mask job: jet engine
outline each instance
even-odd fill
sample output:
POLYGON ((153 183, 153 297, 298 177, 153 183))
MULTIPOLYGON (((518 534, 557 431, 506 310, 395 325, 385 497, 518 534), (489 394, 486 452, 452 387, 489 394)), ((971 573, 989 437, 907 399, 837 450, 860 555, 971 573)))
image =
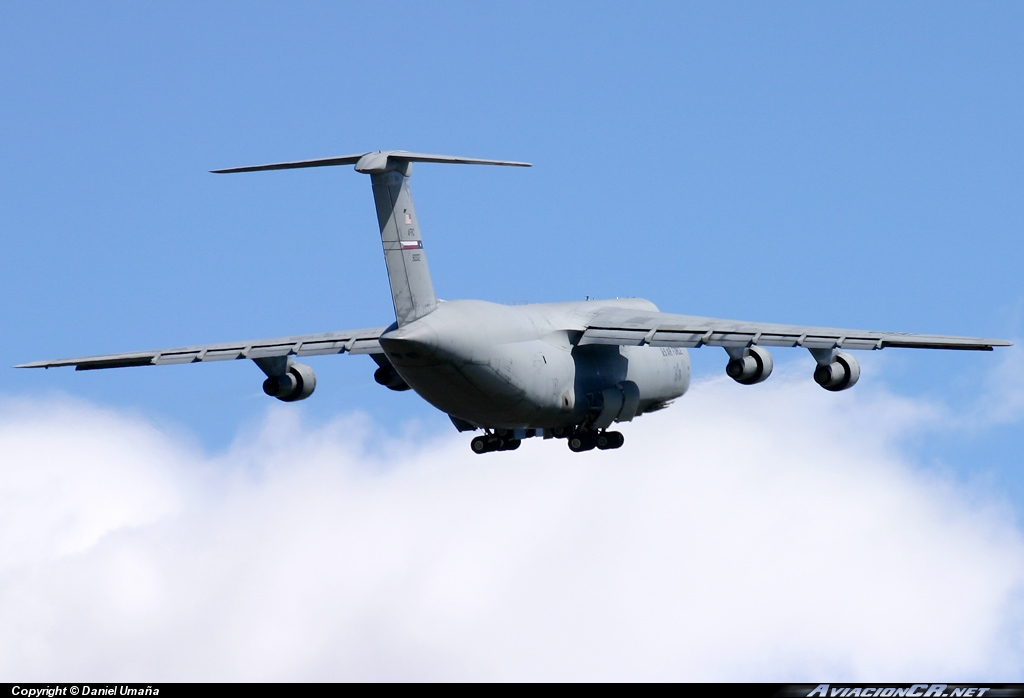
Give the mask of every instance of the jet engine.
POLYGON ((392 366, 390 364, 379 367, 374 374, 374 379, 377 383, 395 391, 405 391, 410 389, 410 386, 406 383, 392 366))
POLYGON ((773 360, 771 354, 764 348, 757 346, 752 346, 746 350, 741 358, 731 358, 726 367, 726 374, 742 385, 750 385, 762 382, 769 377, 773 369, 773 360))
POLYGON ((268 377, 263 384, 263 389, 266 394, 286 402, 290 402, 302 400, 310 396, 314 391, 316 384, 316 378, 313 369, 307 365, 299 363, 292 363, 282 375, 268 377))
POLYGON ((860 374, 859 364, 855 358, 846 352, 837 352, 831 364, 819 364, 814 372, 814 380, 826 390, 835 391, 841 391, 853 387, 858 381, 860 374))

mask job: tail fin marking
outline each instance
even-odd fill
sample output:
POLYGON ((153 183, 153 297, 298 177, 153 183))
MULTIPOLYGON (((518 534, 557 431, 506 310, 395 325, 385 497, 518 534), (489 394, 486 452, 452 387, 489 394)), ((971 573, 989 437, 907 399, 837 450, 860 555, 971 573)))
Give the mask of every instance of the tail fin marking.
POLYGON ((409 187, 409 173, 412 166, 407 166, 371 176, 372 187, 385 259, 398 326, 407 324, 431 312, 437 304, 418 222, 409 187))

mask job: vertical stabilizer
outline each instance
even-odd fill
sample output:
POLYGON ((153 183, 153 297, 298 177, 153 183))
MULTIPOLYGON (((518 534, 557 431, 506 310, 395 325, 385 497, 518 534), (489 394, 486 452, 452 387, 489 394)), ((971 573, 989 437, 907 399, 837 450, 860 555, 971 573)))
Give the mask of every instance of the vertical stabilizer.
POLYGON ((413 162, 490 165, 529 167, 530 163, 417 153, 393 150, 235 168, 212 171, 216 173, 230 173, 345 165, 354 165, 357 172, 370 175, 381 236, 397 321, 400 326, 413 321, 432 311, 437 304, 423 246, 423 242, 409 188, 409 180, 413 162))
POLYGON ((437 304, 427 262, 422 238, 409 186, 412 163, 400 162, 392 164, 393 169, 380 173, 371 174, 372 187, 386 264, 397 321, 400 327, 419 318, 434 310, 437 304))

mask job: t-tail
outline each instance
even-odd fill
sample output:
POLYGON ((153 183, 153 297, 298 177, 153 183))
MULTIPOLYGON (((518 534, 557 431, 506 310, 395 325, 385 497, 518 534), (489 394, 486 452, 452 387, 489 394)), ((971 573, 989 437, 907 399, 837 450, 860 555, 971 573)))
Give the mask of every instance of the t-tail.
POLYGON ((370 175, 385 258, 398 326, 407 324, 431 312, 437 304, 427 262, 422 235, 410 191, 409 183, 413 162, 495 165, 529 167, 530 163, 414 153, 403 151, 377 151, 329 158, 217 170, 212 171, 218 173, 229 173, 344 165, 354 164, 357 172, 370 175))

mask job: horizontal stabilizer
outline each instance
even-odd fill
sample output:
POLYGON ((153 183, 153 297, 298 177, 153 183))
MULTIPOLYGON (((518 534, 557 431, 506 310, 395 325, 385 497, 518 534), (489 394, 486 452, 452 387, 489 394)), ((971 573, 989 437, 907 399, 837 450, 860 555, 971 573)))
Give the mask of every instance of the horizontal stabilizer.
POLYGON ((346 165, 356 165, 355 169, 361 173, 372 174, 384 172, 397 163, 412 162, 421 162, 531 167, 530 163, 523 162, 416 153, 399 150, 381 151, 317 159, 277 163, 253 166, 214 170, 213 173, 231 173, 346 165))

